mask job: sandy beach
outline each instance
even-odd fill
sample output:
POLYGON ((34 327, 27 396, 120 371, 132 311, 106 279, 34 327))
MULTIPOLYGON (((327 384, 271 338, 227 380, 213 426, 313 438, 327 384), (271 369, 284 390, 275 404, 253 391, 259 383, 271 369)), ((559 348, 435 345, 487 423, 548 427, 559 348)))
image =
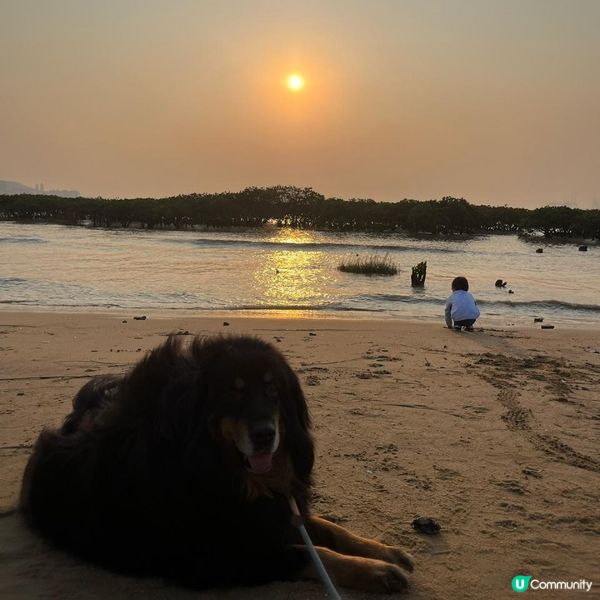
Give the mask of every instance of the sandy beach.
MULTIPOLYGON (((511 598, 511 579, 519 573, 543 580, 594 581, 589 597, 600 596, 600 405, 600 330, 489 329, 458 333, 437 324, 387 320, 221 317, 167 317, 146 313, 147 320, 134 320, 134 313, 110 314, 0 312, 0 598, 174 598, 319 598, 324 596, 317 583, 275 583, 261 588, 199 593, 169 587, 159 580, 135 580, 80 563, 50 548, 25 528, 15 510, 23 469, 37 435, 44 426, 57 426, 70 410, 72 398, 79 387, 95 374, 122 372, 170 334, 250 333, 276 344, 299 374, 312 414, 317 447, 314 512, 329 517, 358 533, 404 547, 414 555, 416 565, 407 599, 511 598), (416 533, 410 525, 415 516, 433 516, 443 527, 438 536, 416 533)), ((583 592, 546 592, 543 598, 570 598, 583 592)), ((368 594, 344 592, 344 598, 371 598, 368 594)))

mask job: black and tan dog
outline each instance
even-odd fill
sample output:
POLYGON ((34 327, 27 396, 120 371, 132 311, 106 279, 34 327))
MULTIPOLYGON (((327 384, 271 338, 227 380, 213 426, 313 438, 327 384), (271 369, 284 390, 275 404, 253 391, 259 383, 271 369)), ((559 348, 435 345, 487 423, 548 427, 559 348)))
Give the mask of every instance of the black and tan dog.
POLYGON ((297 529, 291 523, 290 497, 295 498, 317 549, 334 580, 341 586, 371 591, 402 591, 407 585, 404 569, 412 570, 411 560, 402 550, 357 536, 335 524, 309 514, 309 503, 314 452, 308 411, 298 379, 282 355, 273 346, 250 336, 196 338, 186 346, 175 336, 149 354, 126 375, 96 377, 85 385, 75 397, 73 410, 59 430, 45 430, 40 435, 25 471, 20 506, 29 523, 55 544, 83 558, 132 574, 160 575, 193 587, 248 584, 317 577, 297 529))

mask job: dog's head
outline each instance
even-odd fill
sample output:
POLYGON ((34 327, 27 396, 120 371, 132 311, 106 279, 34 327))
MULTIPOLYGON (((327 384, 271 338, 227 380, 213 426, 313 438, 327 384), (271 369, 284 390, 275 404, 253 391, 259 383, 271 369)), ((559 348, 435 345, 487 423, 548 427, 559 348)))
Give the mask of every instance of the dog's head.
POLYGON ((245 468, 252 473, 261 474, 271 470, 273 457, 279 447, 284 426, 279 405, 280 399, 280 387, 275 383, 272 371, 259 368, 258 372, 237 373, 226 389, 222 391, 223 406, 224 412, 220 416, 218 427, 218 435, 226 443, 234 445, 242 458, 245 468))
POLYGON ((278 478, 290 470, 293 478, 308 483, 314 460, 314 449, 310 429, 310 420, 304 396, 297 377, 281 353, 271 345, 255 337, 235 336, 196 337, 189 346, 178 336, 172 336, 164 344, 147 355, 126 378, 124 395, 132 400, 129 410, 139 411, 140 424, 150 420, 152 425, 142 427, 153 437, 148 443, 180 461, 180 467, 196 475, 205 467, 215 467, 214 452, 220 453, 235 471, 240 470, 254 478, 278 478))
POLYGON ((196 340, 192 347, 192 354, 198 357, 204 382, 202 399, 210 424, 212 434, 218 442, 234 456, 245 470, 257 475, 270 473, 278 453, 287 453, 300 474, 308 475, 312 466, 313 456, 312 443, 309 432, 309 416, 304 397, 297 377, 283 356, 271 345, 257 338, 246 336, 232 336, 196 340))

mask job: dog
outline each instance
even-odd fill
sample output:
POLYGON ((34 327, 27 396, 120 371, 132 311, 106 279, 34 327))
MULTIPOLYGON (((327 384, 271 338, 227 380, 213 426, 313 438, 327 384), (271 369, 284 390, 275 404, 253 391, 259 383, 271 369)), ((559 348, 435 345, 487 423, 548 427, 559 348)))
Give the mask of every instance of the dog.
POLYGON ((60 429, 41 431, 24 473, 19 508, 29 524, 55 545, 79 557, 117 571, 136 575, 157 576, 194 589, 231 585, 254 585, 276 580, 316 579, 318 575, 293 521, 290 503, 294 498, 307 529, 330 575, 339 586, 374 592, 402 592, 407 586, 406 571, 412 571, 412 560, 403 550, 361 537, 310 512, 314 444, 309 413, 299 379, 283 356, 271 344, 251 336, 196 337, 187 345, 178 336, 171 336, 124 375, 104 375, 89 380, 74 397, 73 408, 60 429))

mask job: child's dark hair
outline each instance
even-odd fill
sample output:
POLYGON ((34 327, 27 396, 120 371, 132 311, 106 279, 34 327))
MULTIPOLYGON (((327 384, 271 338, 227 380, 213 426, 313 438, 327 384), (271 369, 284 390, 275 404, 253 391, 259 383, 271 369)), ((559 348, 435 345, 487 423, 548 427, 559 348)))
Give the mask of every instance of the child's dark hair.
POLYGON ((460 276, 453 279, 451 287, 453 291, 455 291, 459 290, 468 291, 469 289, 469 284, 467 278, 463 277, 464 276, 460 276))

